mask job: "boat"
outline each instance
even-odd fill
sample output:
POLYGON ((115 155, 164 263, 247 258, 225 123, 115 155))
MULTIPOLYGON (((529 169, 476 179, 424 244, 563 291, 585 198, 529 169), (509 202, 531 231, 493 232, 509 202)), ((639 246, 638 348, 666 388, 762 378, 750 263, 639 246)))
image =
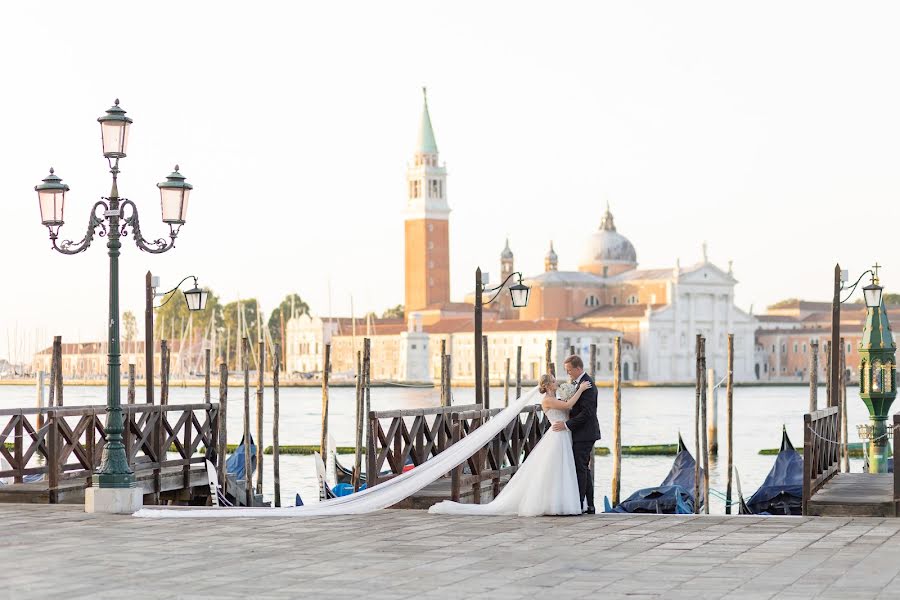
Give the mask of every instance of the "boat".
MULTIPOLYGON (((334 487, 329 486, 326 474, 327 472, 325 464, 321 456, 318 452, 314 452, 314 456, 316 471, 320 494, 320 500, 327 500, 348 495, 354 493, 353 484, 340 482, 336 483, 334 487)), ((362 478, 359 489, 360 491, 366 488, 365 480, 362 478)), ((299 499, 299 493, 295 501, 299 500, 302 504, 302 499, 299 499)))
MULTIPOLYGON (((241 441, 233 453, 227 458, 226 465, 226 473, 230 475, 234 475, 235 480, 239 481, 245 479, 245 467, 244 438, 242 437, 241 441)), ((251 434, 250 439, 250 452, 251 472, 255 471, 257 464, 256 453, 257 449, 251 434)))
MULTIPOLYGON (((346 468, 341 463, 336 452, 333 452, 333 456, 335 467, 335 472, 336 486, 340 484, 345 484, 352 485, 353 469, 346 468)), ((403 473, 413 468, 414 466, 411 456, 406 461, 403 471, 403 473)), ((366 483, 366 473, 362 472, 360 476, 360 483, 361 485, 366 483)), ((381 473, 386 476, 390 474, 390 470, 386 470, 381 473)))
POLYGON ((783 427, 782 441, 779 452, 771 469, 760 488, 754 493, 746 503, 746 511, 740 514, 777 515, 802 515, 802 494, 803 458, 801 454, 796 451, 783 427))
MULTIPOLYGON (((685 514, 694 514, 694 494, 695 460, 686 447, 680 434, 678 440, 677 453, 669 473, 659 486, 641 489, 637 491, 615 507, 610 506, 608 498, 604 498, 605 512, 626 513, 685 514)), ((700 472, 702 478, 704 472, 701 467, 700 472)), ((699 506, 704 506, 702 500, 699 506)))

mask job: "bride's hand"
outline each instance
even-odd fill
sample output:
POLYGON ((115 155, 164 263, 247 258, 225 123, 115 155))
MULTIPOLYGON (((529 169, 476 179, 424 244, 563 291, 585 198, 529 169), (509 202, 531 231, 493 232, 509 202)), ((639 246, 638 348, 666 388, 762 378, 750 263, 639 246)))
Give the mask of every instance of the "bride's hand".
POLYGON ((591 383, 588 381, 585 381, 581 382, 578 388, 578 392, 583 392, 591 387, 591 383))

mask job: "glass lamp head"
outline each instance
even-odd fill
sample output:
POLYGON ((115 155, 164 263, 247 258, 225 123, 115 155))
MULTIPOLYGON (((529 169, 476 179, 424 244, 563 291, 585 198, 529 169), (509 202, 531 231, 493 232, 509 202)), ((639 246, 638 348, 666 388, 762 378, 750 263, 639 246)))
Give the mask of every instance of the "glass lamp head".
POLYGON ((119 102, 117 98, 114 105, 106 111, 106 114, 98 118, 101 128, 103 153, 106 158, 125 158, 127 150, 128 135, 132 119, 126 116, 126 112, 119 107, 119 102))
POLYGON ((883 288, 879 284, 873 283, 864 287, 863 290, 866 306, 870 308, 877 308, 881 306, 883 288))
POLYGON ((68 185, 62 183, 62 179, 54 174, 54 169, 50 168, 49 175, 43 179, 43 182, 35 187, 38 195, 42 224, 49 227, 55 227, 63 225, 64 221, 64 208, 65 194, 69 189, 68 185))
POLYGON ((518 283, 509 287, 509 290, 511 297, 513 307, 520 308, 527 306, 527 304, 530 292, 530 288, 524 285, 520 275, 518 283))
POLYGON ((184 295, 187 306, 190 311, 200 311, 205 309, 206 307, 209 290, 203 290, 199 288, 196 283, 191 290, 184 291, 184 295))
POLYGON ((185 223, 190 192, 193 186, 186 182, 186 178, 178 171, 180 166, 176 165, 174 171, 167 177, 166 181, 156 184, 160 191, 162 215, 163 222, 172 225, 181 225, 185 223))

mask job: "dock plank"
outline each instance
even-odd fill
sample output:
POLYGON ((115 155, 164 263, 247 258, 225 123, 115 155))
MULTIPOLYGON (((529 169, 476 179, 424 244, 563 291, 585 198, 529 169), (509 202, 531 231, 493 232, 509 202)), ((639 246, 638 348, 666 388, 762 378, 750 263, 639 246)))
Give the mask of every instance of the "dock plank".
POLYGON ((838 473, 811 497, 808 503, 808 511, 811 516, 896 516, 897 512, 893 496, 893 474, 838 473))

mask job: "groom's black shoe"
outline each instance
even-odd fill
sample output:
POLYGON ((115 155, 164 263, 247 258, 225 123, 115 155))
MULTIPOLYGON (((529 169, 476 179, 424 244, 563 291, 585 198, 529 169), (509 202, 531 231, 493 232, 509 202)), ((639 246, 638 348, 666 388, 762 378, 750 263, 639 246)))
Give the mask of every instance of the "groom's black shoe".
POLYGON ((588 507, 583 513, 583 514, 594 515, 596 512, 595 507, 588 507))

